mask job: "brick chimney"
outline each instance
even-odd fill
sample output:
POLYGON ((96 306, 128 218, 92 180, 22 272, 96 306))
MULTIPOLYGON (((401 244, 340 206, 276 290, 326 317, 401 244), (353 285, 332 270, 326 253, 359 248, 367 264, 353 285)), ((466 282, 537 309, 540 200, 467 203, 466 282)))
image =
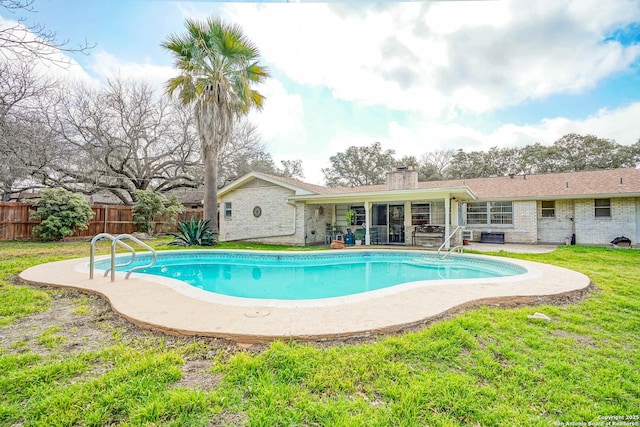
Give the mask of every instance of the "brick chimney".
POLYGON ((386 177, 387 189, 390 190, 399 190, 418 189, 418 172, 414 170, 412 166, 407 167, 398 167, 393 171, 387 173, 386 177))

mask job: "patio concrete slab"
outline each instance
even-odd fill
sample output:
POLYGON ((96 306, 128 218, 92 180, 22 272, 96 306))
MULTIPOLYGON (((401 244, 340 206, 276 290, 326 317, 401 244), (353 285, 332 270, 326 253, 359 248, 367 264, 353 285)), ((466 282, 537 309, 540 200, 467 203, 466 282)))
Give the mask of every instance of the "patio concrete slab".
POLYGON ((542 296, 558 296, 581 292, 591 284, 590 279, 581 273, 549 265, 518 260, 503 259, 527 268, 528 274, 494 279, 432 281, 415 283, 410 286, 401 285, 353 297, 334 298, 309 304, 292 302, 284 304, 272 301, 251 300, 247 303, 237 304, 202 295, 212 293, 184 291, 181 284, 168 284, 151 276, 136 274, 126 281, 120 272, 114 282, 97 272, 96 277, 90 281, 87 271, 88 258, 62 261, 35 266, 21 273, 19 278, 26 283, 76 289, 85 292, 102 295, 120 315, 141 326, 180 335, 219 337, 245 343, 270 341, 276 339, 319 340, 397 331, 437 318, 449 311, 475 305, 533 301, 542 296))

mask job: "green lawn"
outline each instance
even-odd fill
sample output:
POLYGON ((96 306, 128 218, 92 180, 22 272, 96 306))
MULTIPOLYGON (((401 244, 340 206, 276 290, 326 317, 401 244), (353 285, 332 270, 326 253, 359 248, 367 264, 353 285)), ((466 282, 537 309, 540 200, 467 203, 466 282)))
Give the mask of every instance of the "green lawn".
MULTIPOLYGON (((104 321, 113 315, 99 300, 75 292, 24 286, 17 283, 16 274, 31 265, 71 257, 88 255, 88 243, 0 242, 0 426, 61 425, 290 426, 307 425, 332 426, 545 426, 610 422, 604 417, 619 416, 630 425, 640 426, 640 387, 640 251, 604 248, 562 247, 550 254, 526 255, 504 253, 500 255, 554 264, 584 272, 594 281, 598 289, 580 303, 564 306, 541 306, 510 309, 489 306, 471 310, 412 333, 377 338, 366 342, 322 343, 317 344, 278 342, 245 350, 220 340, 166 337, 156 333, 143 332, 123 321, 104 321), (551 322, 526 318, 536 310, 553 318, 551 322), (68 301, 65 322, 62 313, 50 313, 68 301)), ((168 240, 159 240, 154 245, 163 246, 168 240)), ((234 246, 258 248, 248 243, 234 246)), ((98 250, 106 252, 106 242, 98 250)))

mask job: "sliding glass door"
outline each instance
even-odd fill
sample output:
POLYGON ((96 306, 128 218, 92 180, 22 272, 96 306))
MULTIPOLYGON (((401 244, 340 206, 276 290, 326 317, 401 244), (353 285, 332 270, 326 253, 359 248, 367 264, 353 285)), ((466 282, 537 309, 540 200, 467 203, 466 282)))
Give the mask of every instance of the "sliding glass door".
POLYGON ((372 222, 371 227, 372 243, 387 244, 403 244, 405 240, 404 220, 405 214, 404 204, 388 204, 373 204, 372 209, 372 222))

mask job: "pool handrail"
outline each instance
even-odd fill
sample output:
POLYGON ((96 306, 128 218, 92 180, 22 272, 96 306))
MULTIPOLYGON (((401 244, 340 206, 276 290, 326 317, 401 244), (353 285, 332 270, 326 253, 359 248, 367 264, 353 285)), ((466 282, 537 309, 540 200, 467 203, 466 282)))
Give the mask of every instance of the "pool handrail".
MULTIPOLYGON (((115 281, 115 248, 117 243, 122 239, 126 238, 133 241, 148 250, 152 255, 152 259, 150 263, 146 265, 142 265, 131 268, 126 274, 124 279, 128 279, 132 272, 141 269, 150 268, 156 263, 157 259, 157 252, 150 246, 133 236, 129 234, 120 234, 112 241, 111 250, 111 282, 115 281)), ((128 263, 123 265, 130 265, 134 261, 132 256, 132 260, 128 263)))
MULTIPOLYGON (((450 241, 456 233, 460 230, 464 230, 464 227, 459 225, 455 228, 443 242, 438 249, 437 253, 439 256, 442 250, 450 241)), ((463 251, 462 247, 459 245, 453 248, 449 249, 445 255, 440 259, 442 259, 446 258, 449 254, 453 252, 458 248, 460 252, 464 252, 463 251)))
POLYGON ((464 251, 463 245, 458 245, 448 250, 446 254, 445 254, 439 259, 443 260, 447 258, 450 255, 455 252, 463 253, 464 251))
POLYGON ((130 234, 121 234, 117 236, 114 236, 108 233, 100 233, 91 240, 90 257, 90 279, 93 279, 94 274, 95 254, 95 244, 99 239, 107 238, 112 241, 111 246, 110 268, 105 271, 104 276, 105 278, 111 272, 111 282, 115 281, 115 274, 116 268, 130 265, 135 261, 136 253, 135 249, 121 240, 123 239, 129 239, 148 250, 152 255, 152 261, 147 265, 136 266, 130 269, 125 275, 125 279, 128 279, 132 272, 141 269, 148 268, 154 265, 157 260, 157 253, 153 248, 130 234), (116 245, 120 245, 131 251, 131 258, 127 263, 115 265, 116 245))
MULTIPOLYGON (((116 238, 116 237, 108 233, 100 233, 92 238, 90 245, 90 267, 89 278, 93 280, 94 274, 95 252, 95 244, 100 240, 105 238, 109 239, 113 242, 116 238)), ((135 256, 135 249, 123 242, 117 242, 122 246, 129 250, 131 253, 132 263, 135 256)), ((110 270, 107 270, 104 275, 105 278, 110 270)))

